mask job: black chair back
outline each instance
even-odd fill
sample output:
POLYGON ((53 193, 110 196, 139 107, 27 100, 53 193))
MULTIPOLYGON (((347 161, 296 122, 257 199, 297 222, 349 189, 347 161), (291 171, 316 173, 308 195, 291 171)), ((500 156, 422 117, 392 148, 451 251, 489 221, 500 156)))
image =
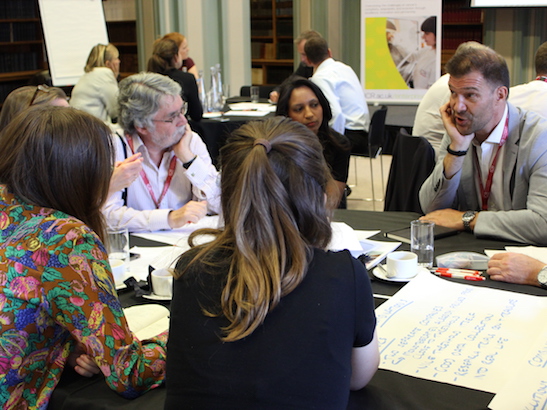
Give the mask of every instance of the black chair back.
POLYGON ((402 127, 397 136, 394 146, 387 186, 384 207, 384 211, 409 211, 423 213, 419 201, 419 191, 423 183, 431 173, 435 166, 435 152, 429 141, 423 137, 409 135, 402 127))
MULTIPOLYGON (((276 87, 274 86, 268 86, 260 85, 259 88, 259 98, 264 99, 269 99, 269 96, 271 92, 276 87)), ((250 87, 252 86, 242 86, 240 89, 240 96, 245 97, 250 97, 250 87)))
POLYGON ((368 153, 371 158, 375 158, 381 153, 385 138, 385 124, 387 112, 387 106, 383 106, 373 113, 370 123, 368 137, 368 153))

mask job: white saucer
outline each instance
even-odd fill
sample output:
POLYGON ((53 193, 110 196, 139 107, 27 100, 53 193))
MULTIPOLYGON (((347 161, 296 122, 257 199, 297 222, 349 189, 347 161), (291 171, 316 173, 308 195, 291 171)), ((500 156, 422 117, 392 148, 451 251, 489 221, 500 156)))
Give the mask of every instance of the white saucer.
POLYGON ((375 277, 382 280, 394 282, 407 282, 414 278, 417 274, 423 271, 428 272, 430 271, 426 268, 422 267, 418 267, 417 273, 413 276, 408 278, 386 277, 385 272, 381 268, 375 267, 372 272, 375 277))
POLYGON ((162 296, 154 294, 149 294, 151 295, 142 295, 142 297, 148 299, 152 300, 165 301, 169 301, 173 298, 170 296, 162 296))

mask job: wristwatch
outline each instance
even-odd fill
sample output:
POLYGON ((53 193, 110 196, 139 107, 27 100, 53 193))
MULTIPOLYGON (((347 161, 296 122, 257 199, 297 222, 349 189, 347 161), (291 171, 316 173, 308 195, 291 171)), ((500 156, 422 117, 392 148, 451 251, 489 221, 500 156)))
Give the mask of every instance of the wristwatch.
POLYGON ((540 270, 538 274, 537 279, 543 289, 547 289, 547 265, 540 270))
POLYGON ((479 212, 475 211, 466 211, 462 216, 463 225, 465 230, 466 231, 471 232, 472 230, 470 226, 470 223, 475 219, 476 215, 479 212))

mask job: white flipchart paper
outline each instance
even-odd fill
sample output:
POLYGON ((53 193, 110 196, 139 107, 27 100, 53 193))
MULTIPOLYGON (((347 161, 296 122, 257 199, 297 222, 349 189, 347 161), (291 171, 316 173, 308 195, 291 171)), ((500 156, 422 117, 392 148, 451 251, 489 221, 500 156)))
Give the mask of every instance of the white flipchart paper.
MULTIPOLYGON (((495 393, 501 392, 506 383, 512 378, 516 369, 525 364, 529 349, 537 343, 547 347, 544 331, 547 314, 547 298, 455 283, 424 272, 412 280, 389 300, 376 309, 381 359, 380 368, 395 371, 412 376, 495 393)), ((547 348, 544 352, 543 366, 547 361, 547 348)), ((529 384, 534 383, 531 376, 526 379, 529 384)))

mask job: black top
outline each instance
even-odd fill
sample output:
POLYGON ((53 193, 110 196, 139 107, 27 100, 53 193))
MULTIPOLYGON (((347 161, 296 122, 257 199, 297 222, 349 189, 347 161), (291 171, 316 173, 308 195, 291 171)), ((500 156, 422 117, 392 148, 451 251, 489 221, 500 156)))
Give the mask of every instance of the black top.
POLYGON ((182 89, 182 99, 188 103, 188 114, 192 120, 197 121, 201 120, 203 113, 203 108, 200 101, 197 84, 193 74, 185 72, 173 68, 168 70, 165 74, 166 75, 181 85, 182 89))
MULTIPOLYGON (((226 271, 222 268, 215 275, 194 270, 175 282, 171 313, 170 333, 168 345, 166 409, 196 408, 249 409, 345 409, 348 403, 352 348, 364 346, 372 341, 376 322, 370 284, 365 268, 346 251, 333 253, 315 250, 307 275, 299 286, 281 300, 279 305, 270 312, 261 326, 245 339, 224 343, 220 341, 221 328, 229 324, 224 317, 206 317, 200 308, 204 306, 217 311, 226 271)), ((183 259, 179 264, 189 262, 183 259)))
POLYGON ((349 163, 351 151, 351 146, 349 140, 346 136, 339 133, 330 128, 329 128, 332 138, 325 137, 319 134, 319 138, 322 144, 324 157, 331 170, 331 174, 336 181, 346 183, 348 178, 349 163), (333 138, 337 143, 333 142, 333 138))

